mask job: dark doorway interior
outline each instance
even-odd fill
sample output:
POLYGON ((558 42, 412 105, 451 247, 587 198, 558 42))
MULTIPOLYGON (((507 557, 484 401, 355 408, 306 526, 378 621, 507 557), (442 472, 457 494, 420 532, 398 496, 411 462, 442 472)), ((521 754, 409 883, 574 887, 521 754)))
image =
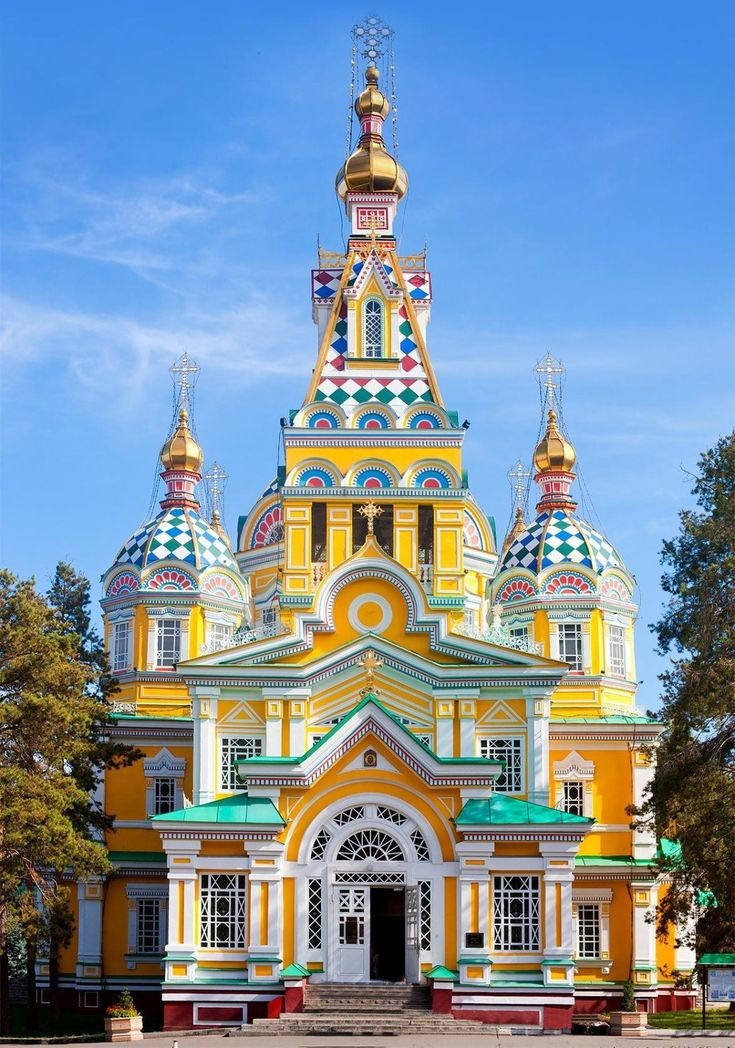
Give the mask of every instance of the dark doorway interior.
POLYGON ((372 887, 370 900, 370 980, 397 982, 405 980, 405 889, 383 888, 372 887))

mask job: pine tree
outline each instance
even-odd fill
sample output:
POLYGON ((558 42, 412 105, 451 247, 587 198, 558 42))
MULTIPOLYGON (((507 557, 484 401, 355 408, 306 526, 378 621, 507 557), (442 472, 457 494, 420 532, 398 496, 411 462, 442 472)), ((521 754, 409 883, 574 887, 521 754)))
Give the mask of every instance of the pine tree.
POLYGON ((661 928, 680 917, 702 912, 697 935, 699 947, 715 951, 735 948, 735 626, 735 432, 701 455, 692 493, 699 509, 681 511, 679 535, 663 544, 661 560, 666 569, 661 582, 668 599, 662 618, 653 626, 661 653, 672 653, 672 667, 662 675, 664 708, 656 714, 666 725, 657 757, 657 769, 648 800, 641 814, 664 836, 678 841, 682 850, 669 849, 659 865, 672 884, 662 899, 658 915, 661 928))
MULTIPOLYGON (((66 565, 60 564, 49 601, 37 592, 33 580, 20 580, 5 570, 0 571, 0 960, 7 957, 7 929, 16 921, 31 929, 27 902, 37 894, 52 913, 59 903, 62 877, 84 878, 106 872, 109 864, 100 833, 110 821, 93 803, 92 794, 101 769, 136 759, 137 752, 110 743, 106 736, 110 687, 106 679, 103 648, 89 626, 89 586, 66 565)), ((7 963, 0 964, 0 1032, 7 1029, 7 963)), ((29 934, 36 938, 38 925, 29 934)))

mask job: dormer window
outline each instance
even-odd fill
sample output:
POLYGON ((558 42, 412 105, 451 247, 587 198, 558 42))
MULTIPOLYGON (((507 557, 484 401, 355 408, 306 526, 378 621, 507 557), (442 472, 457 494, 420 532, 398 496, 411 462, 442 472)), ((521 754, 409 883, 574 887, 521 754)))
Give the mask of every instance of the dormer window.
POLYGON ((366 301, 363 312, 363 356, 371 358, 379 358, 383 356, 384 332, 384 315, 383 304, 377 299, 371 298, 366 301))

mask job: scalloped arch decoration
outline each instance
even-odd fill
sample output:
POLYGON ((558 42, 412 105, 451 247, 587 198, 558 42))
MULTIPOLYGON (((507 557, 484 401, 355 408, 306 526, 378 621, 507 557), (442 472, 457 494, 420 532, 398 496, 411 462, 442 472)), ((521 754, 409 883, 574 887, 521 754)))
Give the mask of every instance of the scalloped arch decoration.
POLYGON ((444 423, 440 416, 432 411, 423 410, 413 414, 409 419, 407 424, 407 428, 416 429, 437 429, 444 428, 444 423))
POLYGON ((580 574, 571 572, 560 572, 546 579, 543 589, 544 594, 560 596, 568 596, 591 595, 594 591, 590 581, 580 574))
POLYGON ((329 488, 337 486, 337 481, 334 475, 328 470, 322 467, 310 467, 301 470, 297 475, 295 481, 295 486, 302 486, 317 488, 329 488))
POLYGON ((371 466, 361 468, 356 471, 353 478, 352 485, 356 487, 373 488, 389 488, 394 486, 395 482, 388 470, 380 467, 371 466))
POLYGON ((425 467, 418 470, 413 476, 411 487, 430 489, 447 489, 453 487, 452 479, 446 471, 435 467, 425 467))
POLYGON ((521 600, 531 598, 537 596, 537 589, 528 579, 516 577, 508 580, 502 587, 497 596, 497 600, 502 603, 509 603, 517 600, 521 600))
POLYGON ((629 589, 618 576, 608 576, 602 583, 600 591, 602 596, 606 598, 623 602, 629 602, 631 599, 631 594, 629 589))
POLYGON ((116 597, 135 592, 139 589, 139 582, 136 576, 129 572, 124 572, 115 576, 108 586, 106 596, 109 597, 116 597))
POLYGON ((393 421, 387 414, 381 411, 371 410, 362 413, 356 418, 355 423, 356 428, 363 429, 388 429, 393 421))
POLYGON ((229 576, 222 573, 216 573, 207 577, 202 587, 202 592, 236 601, 242 601, 244 597, 236 584, 229 576))
POLYGON ((162 568, 147 576, 143 587, 148 590, 181 591, 194 591, 197 587, 194 578, 189 574, 178 569, 170 568, 162 568))
POLYGON ((309 428, 328 429, 340 427, 342 423, 338 415, 334 412, 322 409, 309 413, 305 421, 305 425, 309 428))
POLYGON ((253 528, 249 544, 250 548, 259 548, 267 546, 279 541, 283 538, 283 526, 280 505, 276 502, 264 510, 257 520, 253 528))
POLYGON ((482 550, 485 548, 482 533, 477 521, 469 511, 465 509, 463 531, 463 539, 464 545, 470 548, 482 550))

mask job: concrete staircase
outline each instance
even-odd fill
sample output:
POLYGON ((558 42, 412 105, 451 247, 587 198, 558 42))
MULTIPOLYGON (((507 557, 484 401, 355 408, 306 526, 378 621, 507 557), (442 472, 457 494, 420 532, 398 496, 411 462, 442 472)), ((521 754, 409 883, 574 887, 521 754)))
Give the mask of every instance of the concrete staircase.
POLYGON ((306 991, 303 1013, 283 1013, 279 1019, 255 1019, 253 1023, 241 1028, 238 1034, 243 1036, 264 1035, 335 1035, 350 1036, 415 1034, 420 1035, 436 1035, 487 1034, 492 1032, 492 1028, 480 1022, 456 1020, 451 1016, 431 1013, 428 987, 402 984, 345 984, 323 983, 309 986, 306 991))

